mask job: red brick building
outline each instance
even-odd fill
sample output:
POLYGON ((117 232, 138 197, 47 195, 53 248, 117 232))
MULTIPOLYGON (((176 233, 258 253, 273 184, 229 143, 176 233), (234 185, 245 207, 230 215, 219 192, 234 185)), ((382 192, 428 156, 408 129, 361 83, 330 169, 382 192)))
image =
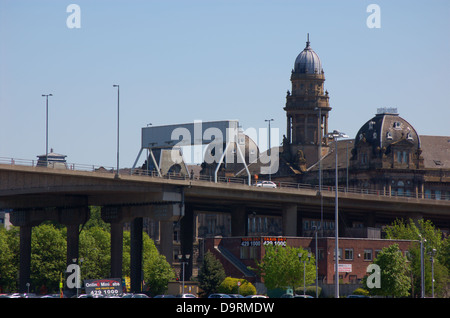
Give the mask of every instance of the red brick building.
MULTIPOLYGON (((289 237, 260 236, 256 237, 218 237, 205 239, 205 252, 210 251, 220 260, 224 267, 227 276, 238 278, 244 278, 253 283, 262 281, 253 271, 248 270, 248 266, 255 268, 256 266, 255 259, 259 261, 264 257, 264 245, 273 245, 299 247, 306 249, 313 255, 318 255, 318 271, 319 285, 334 284, 334 269, 335 239, 331 237, 318 238, 317 243, 317 253, 315 248, 316 244, 314 237, 289 237)), ((383 248, 394 244, 398 244, 400 249, 405 257, 410 246, 415 241, 359 238, 339 238, 338 245, 340 257, 339 260, 339 278, 341 284, 358 284, 366 274, 367 266, 372 264, 377 255, 383 248)))

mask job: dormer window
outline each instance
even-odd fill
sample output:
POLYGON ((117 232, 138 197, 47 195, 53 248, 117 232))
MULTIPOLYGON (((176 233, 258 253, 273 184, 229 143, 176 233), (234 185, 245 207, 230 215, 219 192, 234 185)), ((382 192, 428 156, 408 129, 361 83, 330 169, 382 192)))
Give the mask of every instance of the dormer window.
POLYGON ((396 129, 400 129, 401 127, 401 122, 394 122, 393 126, 395 130, 396 129))
POLYGON ((388 140, 392 140, 393 139, 392 134, 389 130, 386 135, 386 139, 388 140))
POLYGON ((409 131, 407 134, 407 140, 408 140, 412 141, 413 139, 412 135, 409 131))

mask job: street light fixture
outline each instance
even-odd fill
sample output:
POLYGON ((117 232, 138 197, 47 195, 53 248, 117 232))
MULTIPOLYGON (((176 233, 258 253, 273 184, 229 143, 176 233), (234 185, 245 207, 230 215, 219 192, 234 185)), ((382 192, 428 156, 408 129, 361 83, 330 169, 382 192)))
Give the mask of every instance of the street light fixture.
POLYGON ((432 298, 434 298, 434 257, 436 254, 436 249, 433 248, 431 252, 427 253, 430 255, 431 268, 432 272, 432 298))
POLYGON ((180 261, 183 259, 183 255, 182 254, 178 254, 178 258, 180 262, 182 265, 182 269, 183 273, 182 278, 182 294, 184 294, 184 290, 185 274, 185 265, 187 265, 189 261, 190 257, 190 254, 188 254, 184 255, 184 259, 187 261, 180 261))
POLYGON ((42 94, 42 97, 46 97, 46 167, 48 167, 48 97, 50 96, 54 96, 51 94, 42 94))
MULTIPOLYGON (((268 156, 271 156, 271 126, 270 122, 275 120, 273 119, 268 119, 264 121, 267 122, 268 122, 269 132, 268 131, 269 135, 269 146, 268 150, 269 149, 267 153, 268 156), (270 155, 269 153, 270 151, 270 155)), ((269 167, 269 180, 271 180, 271 167, 269 167)))
MULTIPOLYGON (((306 293, 306 259, 302 261, 304 266, 303 271, 303 284, 304 282, 303 290, 303 294, 305 297, 306 293)), ((299 261, 301 261, 302 253, 298 253, 299 261)), ((308 262, 309 262, 311 257, 311 253, 308 253, 307 258, 308 256, 308 262)))
POLYGON ((345 134, 336 130, 331 133, 327 134, 327 137, 334 139, 335 143, 335 298, 339 298, 339 262, 338 257, 339 259, 338 238, 338 147, 337 140, 340 138, 347 138, 349 137, 345 134))
POLYGON ((113 87, 117 87, 117 169, 115 177, 118 178, 119 176, 119 120, 120 116, 119 107, 119 85, 115 84, 114 83, 113 87))

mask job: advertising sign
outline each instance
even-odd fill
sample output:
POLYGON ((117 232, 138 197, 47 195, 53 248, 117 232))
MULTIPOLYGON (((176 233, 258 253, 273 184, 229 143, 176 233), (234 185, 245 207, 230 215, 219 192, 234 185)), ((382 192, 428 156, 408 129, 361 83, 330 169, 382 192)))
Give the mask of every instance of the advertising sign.
POLYGON ((338 264, 338 271, 341 272, 352 272, 352 264, 338 264))
POLYGON ((110 278, 106 279, 85 280, 85 289, 87 294, 94 296, 121 296, 123 292, 122 286, 122 282, 121 278, 110 278))
POLYGON ((281 246, 285 247, 286 245, 286 238, 282 237, 263 237, 263 244, 264 246, 269 245, 277 246, 281 246))

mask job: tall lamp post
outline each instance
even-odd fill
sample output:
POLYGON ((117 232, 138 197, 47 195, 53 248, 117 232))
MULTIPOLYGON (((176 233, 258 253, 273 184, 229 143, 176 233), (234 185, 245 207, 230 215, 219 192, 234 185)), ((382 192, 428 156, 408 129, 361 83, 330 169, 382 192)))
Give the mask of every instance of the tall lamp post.
POLYGON ((51 94, 42 94, 42 97, 46 97, 46 167, 48 167, 48 97, 50 96, 54 96, 51 94))
POLYGON ((319 192, 321 203, 321 219, 319 228, 321 231, 321 235, 323 238, 323 206, 322 185, 322 144, 323 140, 322 123, 322 117, 321 108, 319 107, 315 107, 314 110, 318 110, 319 112, 319 136, 318 141, 319 145, 318 149, 319 173, 319 192))
POLYGON ((114 83, 113 87, 117 87, 117 168, 115 177, 118 178, 119 176, 119 120, 120 116, 119 107, 119 85, 115 84, 114 83))
MULTIPOLYGON (((305 297, 306 293, 306 259, 302 261, 301 259, 303 254, 302 253, 298 253, 299 261, 303 262, 303 284, 303 294, 305 297)), ((308 260, 309 263, 311 257, 311 253, 309 253, 307 254, 308 260)))
POLYGON ((184 255, 184 259, 187 261, 180 261, 183 259, 183 255, 179 254, 178 253, 178 258, 180 262, 182 265, 182 269, 183 273, 182 278, 182 294, 184 294, 185 275, 185 265, 187 265, 190 257, 190 254, 188 254, 184 255))
POLYGON ((339 251, 338 244, 338 147, 337 140, 340 138, 347 138, 349 137, 345 134, 336 130, 335 130, 327 135, 328 137, 334 139, 335 143, 335 298, 339 298, 339 259, 338 261, 339 256, 338 251, 339 251))
MULTIPOLYGON (((268 122, 269 132, 268 131, 269 135, 269 147, 270 155, 268 151, 268 155, 271 156, 271 126, 270 122, 275 120, 273 119, 267 119, 269 120, 265 120, 265 122, 268 122)), ((271 167, 269 167, 269 180, 271 180, 271 167)))

